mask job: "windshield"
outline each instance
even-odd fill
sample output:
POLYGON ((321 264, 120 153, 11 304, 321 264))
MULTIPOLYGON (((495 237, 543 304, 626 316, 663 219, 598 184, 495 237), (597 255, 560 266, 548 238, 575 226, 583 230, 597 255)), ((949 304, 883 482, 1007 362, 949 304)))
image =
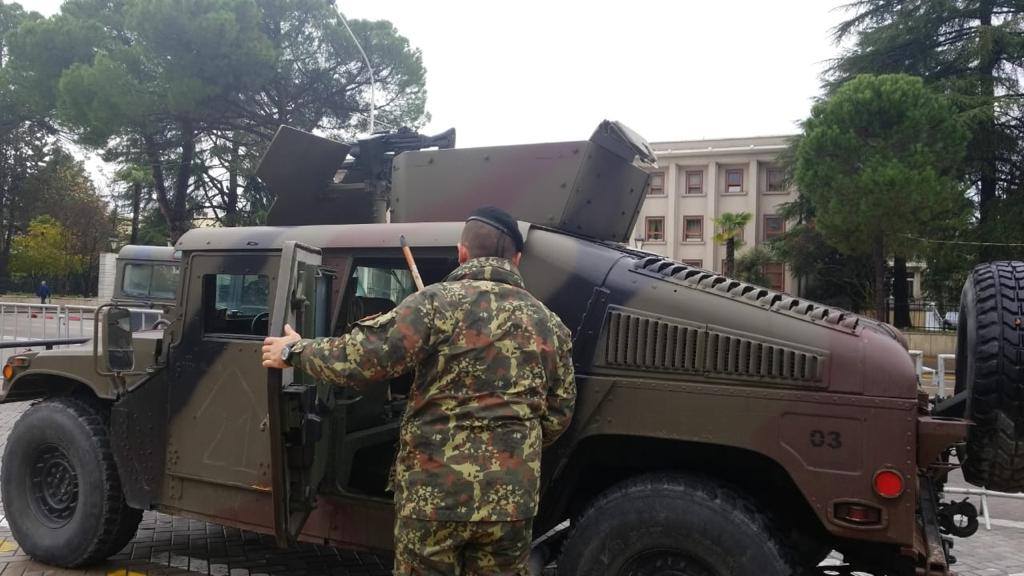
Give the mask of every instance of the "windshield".
POLYGON ((176 296, 176 289, 178 284, 179 266, 167 264, 135 263, 125 264, 122 286, 122 294, 126 296, 144 299, 165 300, 173 300, 176 296))

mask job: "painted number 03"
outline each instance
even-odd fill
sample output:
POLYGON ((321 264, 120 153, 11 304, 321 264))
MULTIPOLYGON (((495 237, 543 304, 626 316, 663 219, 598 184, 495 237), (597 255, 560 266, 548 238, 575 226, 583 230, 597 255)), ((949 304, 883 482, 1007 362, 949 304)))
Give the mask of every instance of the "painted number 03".
POLYGON ((811 446, 818 448, 826 447, 832 449, 838 449, 842 447, 842 438, 841 433, 837 431, 811 430, 809 438, 811 446))

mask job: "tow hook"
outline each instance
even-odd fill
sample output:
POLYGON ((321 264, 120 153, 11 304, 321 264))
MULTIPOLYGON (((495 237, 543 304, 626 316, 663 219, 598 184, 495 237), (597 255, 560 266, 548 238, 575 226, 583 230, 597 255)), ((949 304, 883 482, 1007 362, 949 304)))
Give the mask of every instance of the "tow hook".
POLYGON ((965 498, 961 502, 953 501, 941 503, 937 511, 938 520, 943 533, 962 538, 970 537, 979 530, 978 509, 965 498))

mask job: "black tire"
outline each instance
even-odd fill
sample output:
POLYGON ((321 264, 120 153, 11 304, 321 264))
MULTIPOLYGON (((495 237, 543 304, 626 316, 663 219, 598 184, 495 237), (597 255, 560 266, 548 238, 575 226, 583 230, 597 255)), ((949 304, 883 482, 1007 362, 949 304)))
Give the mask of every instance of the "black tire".
POLYGON ((678 574, 689 576, 788 576, 802 573, 796 553, 772 524, 768 516, 758 510, 750 499, 738 492, 701 477, 663 474, 644 476, 624 482, 599 496, 573 526, 558 563, 560 576, 678 574))
POLYGON ((965 413, 974 423, 969 430, 962 466, 965 479, 972 484, 992 490, 1007 492, 1024 492, 1024 326, 1024 262, 1003 261, 980 265, 975 268, 963 289, 958 320, 956 382, 956 391, 968 391, 965 413))
POLYGON ((14 538, 28 555, 44 563, 67 567, 76 567, 100 561, 122 549, 135 533, 142 512, 128 507, 124 499, 116 466, 110 447, 106 409, 98 402, 88 398, 62 397, 41 402, 27 410, 15 424, 7 442, 0 471, 0 488, 7 518, 14 538))

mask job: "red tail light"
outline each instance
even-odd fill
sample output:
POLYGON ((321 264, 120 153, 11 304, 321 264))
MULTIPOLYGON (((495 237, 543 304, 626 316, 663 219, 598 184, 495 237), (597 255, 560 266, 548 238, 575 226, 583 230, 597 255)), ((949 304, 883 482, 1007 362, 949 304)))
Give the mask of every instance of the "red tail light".
POLYGON ((883 498, 895 498, 901 495, 904 490, 904 482, 901 474, 893 470, 884 469, 879 471, 874 475, 873 486, 876 493, 883 498))
POLYGON ((881 509, 866 503, 862 504, 854 502, 839 502, 834 505, 834 515, 835 519, 841 522, 864 527, 878 526, 882 524, 883 515, 881 509))

